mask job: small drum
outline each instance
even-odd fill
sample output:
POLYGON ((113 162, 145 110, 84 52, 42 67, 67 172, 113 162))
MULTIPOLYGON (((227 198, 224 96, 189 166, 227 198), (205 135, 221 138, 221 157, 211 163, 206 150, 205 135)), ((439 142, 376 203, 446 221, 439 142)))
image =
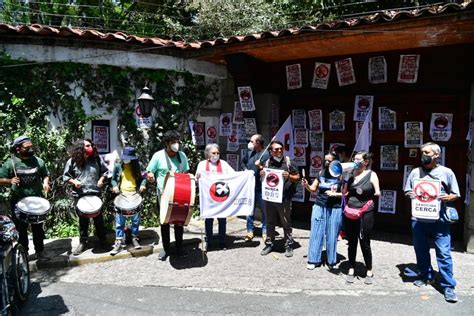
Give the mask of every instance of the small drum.
POLYGON ((114 199, 114 204, 115 206, 120 212, 123 216, 132 216, 139 212, 141 208, 141 205, 143 200, 140 194, 136 193, 123 193, 119 195, 114 199))
POLYGON ((36 224, 43 223, 46 219, 47 215, 51 208, 51 203, 46 199, 41 197, 33 196, 22 198, 16 205, 16 216, 24 222, 31 224, 36 224))
POLYGON ((77 202, 76 206, 78 213, 79 216, 85 218, 93 218, 99 215, 102 206, 102 202, 100 198, 98 196, 92 195, 88 195, 81 197, 77 202))
POLYGON ((160 201, 160 220, 161 224, 174 224, 187 225, 191 219, 192 211, 192 206, 194 205, 195 197, 195 180, 194 175, 186 173, 178 173, 168 172, 165 178, 163 190, 160 201))

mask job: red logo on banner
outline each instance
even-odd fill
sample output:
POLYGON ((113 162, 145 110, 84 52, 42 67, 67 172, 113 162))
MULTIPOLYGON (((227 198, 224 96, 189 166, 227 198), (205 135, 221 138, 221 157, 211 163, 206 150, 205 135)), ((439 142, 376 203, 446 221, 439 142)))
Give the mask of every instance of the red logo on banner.
POLYGON ((215 182, 210 188, 210 195, 213 200, 217 202, 222 202, 226 200, 229 197, 230 191, 228 184, 224 182, 215 182))

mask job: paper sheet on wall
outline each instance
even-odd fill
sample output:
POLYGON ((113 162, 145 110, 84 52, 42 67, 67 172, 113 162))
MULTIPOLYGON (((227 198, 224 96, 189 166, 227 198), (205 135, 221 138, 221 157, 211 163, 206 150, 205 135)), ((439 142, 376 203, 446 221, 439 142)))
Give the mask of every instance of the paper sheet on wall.
POLYGON ((383 145, 381 146, 380 147, 380 169, 383 170, 398 170, 398 163, 399 159, 398 154, 398 145, 383 145))
POLYGON ((243 115, 243 113, 241 107, 240 102, 234 102, 233 122, 233 124, 244 124, 243 115))
POLYGON ((396 210, 397 191, 393 190, 381 190, 381 193, 379 197, 378 210, 379 213, 382 213, 395 214, 396 210))
POLYGON ((292 111, 292 124, 293 128, 306 128, 306 111, 303 109, 295 109, 293 110, 292 111))
POLYGON ((237 154, 226 154, 226 160, 229 165, 236 171, 239 171, 240 169, 240 162, 239 155, 237 154))
POLYGON ((313 131, 309 131, 309 140, 311 148, 314 151, 324 151, 324 134, 322 131, 321 133, 313 131))
POLYGON ((381 130, 396 130, 396 112, 386 107, 379 107, 378 110, 378 118, 379 116, 378 123, 378 129, 381 130))
POLYGON ((309 125, 309 129, 314 131, 321 132, 323 131, 323 127, 322 112, 320 109, 316 109, 318 110, 314 110, 308 111, 309 125))
POLYGON ((401 83, 416 83, 417 81, 419 67, 420 55, 400 55, 400 58, 397 81, 401 83))
POLYGON ((302 167, 306 166, 306 148, 304 147, 297 147, 296 145, 294 152, 295 152, 295 156, 293 160, 293 161, 296 166, 300 166, 302 167))
POLYGON ((356 80, 351 57, 346 59, 340 60, 335 62, 336 70, 339 86, 344 86, 352 84, 353 84, 357 81, 356 80))
POLYGON ((385 59, 384 56, 377 56, 369 59, 368 67, 369 81, 372 84, 386 83, 387 81, 387 64, 385 59))
POLYGON ((416 148, 420 147, 423 143, 423 123, 421 122, 415 122, 411 121, 413 122, 405 122, 404 125, 404 144, 405 148, 416 148))
POLYGON ((227 138, 227 151, 231 152, 235 152, 239 150, 239 142, 237 129, 237 125, 233 125, 233 127, 231 131, 231 133, 227 138))
POLYGON ((336 109, 333 112, 329 113, 329 131, 344 131, 345 129, 345 112, 336 109))
POLYGON ((294 135, 295 147, 308 147, 308 131, 307 129, 297 128, 295 129, 294 130, 294 135))
POLYGON ((300 64, 292 64, 294 65, 290 65, 286 66, 287 87, 288 90, 297 89, 298 89, 302 87, 301 66, 300 64))
POLYGON ((219 124, 219 136, 228 136, 231 134, 232 130, 232 113, 223 113, 220 115, 219 124))
POLYGON ((430 135, 433 141, 448 141, 451 137, 453 126, 452 127, 453 117, 453 113, 432 113, 431 117, 430 126, 430 135))
POLYGON ((249 138, 253 135, 257 133, 256 119, 254 118, 244 118, 244 122, 246 137, 249 138))
POLYGON ((238 87, 238 91, 241 108, 242 111, 255 111, 255 107, 252 90, 250 86, 241 86, 243 87, 238 87))
POLYGON ((310 168, 309 177, 316 177, 318 173, 322 168, 324 160, 324 154, 323 152, 315 151, 311 151, 310 160, 310 168))
POLYGON ((326 63, 320 63, 316 62, 313 74, 312 87, 313 88, 323 89, 327 89, 330 75, 331 65, 326 63))
POLYGON ((365 121, 366 116, 370 113, 373 108, 374 98, 374 96, 368 95, 356 95, 354 105, 354 113, 353 120, 356 121, 365 121))

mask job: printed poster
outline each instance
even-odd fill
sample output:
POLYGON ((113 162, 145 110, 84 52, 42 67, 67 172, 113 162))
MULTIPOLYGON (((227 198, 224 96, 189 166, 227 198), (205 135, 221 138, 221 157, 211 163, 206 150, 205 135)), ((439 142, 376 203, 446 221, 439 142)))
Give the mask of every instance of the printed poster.
POLYGON ((367 116, 372 109, 373 108, 374 96, 366 95, 356 95, 355 99, 354 108, 354 113, 353 120, 356 121, 365 121, 366 116, 367 116))
POLYGON ((295 155, 293 161, 296 166, 302 167, 306 166, 306 151, 305 147, 295 147, 294 151, 295 155))
POLYGON ((430 125, 430 135, 433 141, 448 141, 451 137, 452 132, 452 128, 453 114, 451 113, 432 113, 430 125))
POLYGON ((324 153, 311 150, 310 161, 310 172, 309 177, 313 178, 317 176, 318 172, 322 169, 324 161, 324 153))
POLYGON ((240 167, 239 169, 240 164, 239 159, 239 155, 235 154, 227 154, 226 157, 226 161, 235 171, 239 171, 240 167))
POLYGON ((329 131, 344 131, 345 129, 345 112, 338 110, 334 110, 333 112, 329 113, 329 131))
POLYGON ((304 147, 308 147, 308 130, 299 128, 295 128, 297 129, 294 129, 294 136, 295 146, 304 147))
POLYGON ((398 82, 403 83, 416 83, 418 74, 419 66, 420 55, 400 55, 400 58, 398 74, 398 82))
POLYGON ((402 190, 404 190, 406 184, 407 178, 408 180, 409 175, 414 168, 416 167, 412 165, 404 165, 404 170, 403 181, 402 190))
POLYGON ((314 110, 308 111, 309 123, 309 129, 314 131, 321 132, 323 131, 323 123, 322 112, 319 108, 318 110, 314 110))
POLYGON ((245 125, 242 124, 234 125, 237 129, 237 136, 239 140, 239 144, 242 145, 247 145, 248 141, 247 140, 248 138, 246 134, 245 125))
POLYGON ((327 63, 320 63, 316 62, 313 75, 312 88, 325 89, 327 89, 330 75, 331 65, 327 63))
POLYGON ((404 144, 405 148, 416 148, 420 147, 423 143, 423 123, 421 122, 417 122, 413 121, 411 122, 405 122, 404 125, 404 144))
POLYGON ((412 216, 417 218, 424 219, 428 219, 435 220, 439 219, 440 204, 440 200, 438 198, 441 192, 441 181, 433 179, 424 178, 422 179, 413 179, 413 191, 417 198, 411 199, 412 209, 412 216))
POLYGON ((292 110, 292 118, 293 128, 306 128, 306 111, 302 109, 294 109, 296 110, 292 110))
POLYGON ((340 60, 335 62, 336 70, 339 86, 344 86, 352 84, 354 84, 356 81, 351 57, 346 59, 340 60))
POLYGON ((372 84, 386 83, 387 81, 387 64, 385 59, 384 56, 377 56, 369 59, 368 70, 369 78, 369 82, 372 84))
POLYGON ((290 65, 286 66, 287 87, 288 90, 297 89, 298 89, 302 87, 301 66, 300 64, 292 64, 294 65, 290 65))
POLYGON ((245 133, 246 133, 247 138, 250 138, 252 135, 257 134, 256 118, 244 118, 245 133))
POLYGON ((381 190, 381 193, 379 197, 378 210, 379 213, 382 213, 395 214, 396 210, 396 203, 397 191, 393 190, 381 190))
POLYGON ((98 125, 101 123, 96 124, 95 126, 94 122, 101 122, 101 120, 97 121, 93 121, 92 124, 92 139, 93 141, 96 146, 98 153, 102 154, 103 153, 109 153, 110 151, 110 137, 109 126, 102 125, 98 125))
POLYGON ((380 146, 380 169, 383 170, 398 170, 398 145, 384 145, 380 146))
POLYGON ((296 191, 292 198, 292 201, 297 202, 304 202, 305 198, 305 189, 301 183, 302 182, 298 182, 296 186, 296 191))
POLYGON ((136 121, 137 127, 140 128, 147 129, 152 128, 153 124, 153 116, 145 117, 141 114, 140 106, 136 102, 134 116, 136 121))
POLYGON ((201 146, 205 145, 205 124, 206 123, 202 122, 189 121, 189 123, 193 144, 197 146, 201 146))
POLYGON ((230 136, 230 135, 232 131, 232 113, 223 113, 220 115, 219 124, 219 135, 222 136, 230 136))
POLYGON ((240 102, 234 102, 233 122, 233 124, 244 124, 243 115, 243 111, 242 113, 240 102))
POLYGON ((238 87, 238 91, 241 108, 242 111, 255 111, 255 106, 251 87, 249 86, 244 86, 242 87, 238 87))
POLYGON ((262 182, 262 199, 266 201, 278 203, 282 203, 283 193, 283 188, 284 180, 282 174, 283 174, 283 170, 272 169, 268 168, 264 168, 264 174, 262 182))
POLYGON ((235 126, 232 129, 231 133, 227 138, 227 151, 234 152, 238 151, 239 149, 239 141, 237 131, 237 125, 233 125, 235 126))
POLYGON ((379 107, 378 110, 379 118, 378 123, 379 121, 379 127, 378 125, 379 130, 396 130, 396 112, 386 107, 379 107))
POLYGON ((206 140, 206 144, 215 143, 219 142, 218 141, 217 139, 218 135, 217 122, 217 118, 214 118, 210 124, 206 125, 206 135, 205 133, 206 140))
POLYGON ((315 151, 324 151, 324 134, 322 131, 321 133, 314 131, 309 131, 309 138, 311 149, 315 151))

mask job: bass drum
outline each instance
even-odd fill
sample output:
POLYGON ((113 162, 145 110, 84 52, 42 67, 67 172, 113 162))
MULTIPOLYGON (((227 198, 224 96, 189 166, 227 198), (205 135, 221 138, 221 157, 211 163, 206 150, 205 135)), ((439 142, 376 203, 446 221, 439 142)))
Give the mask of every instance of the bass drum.
POLYGON ((99 215, 101 211, 102 203, 101 199, 97 196, 93 195, 87 195, 78 199, 76 206, 77 211, 79 216, 85 218, 93 218, 99 215))
POLYGON ((168 172, 164 181, 164 187, 160 201, 160 220, 161 224, 171 224, 188 225, 192 215, 192 207, 194 206, 195 198, 195 180, 194 175, 187 173, 178 173, 168 172))

